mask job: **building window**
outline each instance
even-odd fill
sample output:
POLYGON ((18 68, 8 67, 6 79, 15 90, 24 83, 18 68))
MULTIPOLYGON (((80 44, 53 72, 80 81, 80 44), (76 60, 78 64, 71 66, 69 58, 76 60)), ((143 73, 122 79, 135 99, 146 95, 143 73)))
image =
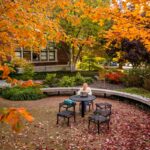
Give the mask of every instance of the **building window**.
POLYGON ((22 58, 21 57, 21 51, 16 51, 15 53, 16 57, 22 58))
POLYGON ((31 61, 31 51, 23 51, 23 58, 29 61, 31 61))
POLYGON ((48 61, 48 51, 41 51, 41 61, 48 61))
POLYGON ((43 49, 40 53, 36 53, 32 51, 25 49, 21 48, 23 49, 20 48, 16 49, 16 57, 23 58, 27 60, 27 61, 36 62, 45 62, 43 61, 48 62, 52 62, 57 61, 57 49, 55 49, 55 44, 53 43, 48 43, 47 47, 45 48, 47 49, 43 49))
POLYGON ((49 51, 49 61, 55 60, 55 51, 49 51))
POLYGON ((40 61, 40 55, 37 53, 33 53, 32 56, 32 61, 40 61))

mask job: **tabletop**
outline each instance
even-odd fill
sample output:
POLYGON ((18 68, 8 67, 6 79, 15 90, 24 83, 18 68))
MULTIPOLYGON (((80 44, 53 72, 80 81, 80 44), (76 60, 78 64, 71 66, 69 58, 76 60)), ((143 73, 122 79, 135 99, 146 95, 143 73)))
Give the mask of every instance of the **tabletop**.
POLYGON ((96 99, 97 98, 93 95, 89 95, 86 97, 85 97, 78 95, 74 95, 69 98, 72 100, 81 102, 82 101, 91 101, 96 99))

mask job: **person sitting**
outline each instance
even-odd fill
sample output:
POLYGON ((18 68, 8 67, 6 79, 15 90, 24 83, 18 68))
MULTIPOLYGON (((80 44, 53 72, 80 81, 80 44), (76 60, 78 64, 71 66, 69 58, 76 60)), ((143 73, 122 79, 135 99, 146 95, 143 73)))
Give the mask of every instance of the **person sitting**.
MULTIPOLYGON (((91 89, 88 85, 87 83, 83 83, 82 89, 81 87, 80 89, 77 93, 77 95, 83 96, 87 97, 85 96, 92 95, 92 93, 91 89)), ((88 106, 93 102, 91 101, 92 102, 87 101, 86 103, 85 101, 85 106, 84 107, 86 112, 86 106, 88 106)))
POLYGON ((80 89, 77 93, 77 95, 82 95, 82 93, 87 93, 88 95, 92 95, 92 93, 91 89, 88 85, 87 83, 83 83, 82 89, 81 87, 80 89))

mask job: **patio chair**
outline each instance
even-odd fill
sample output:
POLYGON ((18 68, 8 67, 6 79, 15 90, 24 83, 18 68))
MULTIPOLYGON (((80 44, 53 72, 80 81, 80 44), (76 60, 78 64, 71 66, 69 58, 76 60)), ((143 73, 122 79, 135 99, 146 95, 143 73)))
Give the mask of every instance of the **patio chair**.
POLYGON ((109 103, 96 103, 95 106, 96 104, 96 109, 94 113, 94 114, 98 114, 108 118, 110 119, 110 118, 112 111, 111 112, 112 105, 109 103))
POLYGON ((88 128, 90 127, 90 123, 92 122, 97 124, 98 131, 98 135, 100 133, 100 129, 98 128, 100 128, 100 124, 105 123, 107 124, 108 130, 109 128, 110 119, 111 113, 111 109, 112 105, 108 103, 96 103, 96 109, 93 114, 93 116, 92 114, 89 118, 89 121, 88 128))
POLYGON ((95 123, 96 125, 97 123, 98 135, 100 132, 100 124, 106 123, 109 130, 109 126, 110 118, 108 118, 98 114, 94 114, 92 115, 87 119, 89 120, 88 125, 88 130, 90 127, 91 122, 95 123))
POLYGON ((65 119, 67 118, 68 122, 67 123, 68 127, 70 124, 70 118, 73 117, 74 117, 74 123, 76 120, 76 114, 75 109, 76 103, 72 103, 72 105, 67 105, 63 102, 59 104, 59 112, 57 114, 57 124, 59 124, 59 118, 62 117, 65 119), (63 111, 62 109, 63 107, 63 111), (70 110, 71 109, 73 110, 70 110))

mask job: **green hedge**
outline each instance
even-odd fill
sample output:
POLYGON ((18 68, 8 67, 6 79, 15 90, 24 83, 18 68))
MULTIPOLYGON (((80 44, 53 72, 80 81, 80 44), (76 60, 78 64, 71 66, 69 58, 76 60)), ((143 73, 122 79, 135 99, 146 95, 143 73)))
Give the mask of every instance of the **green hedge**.
POLYGON ((73 77, 65 76, 59 81, 58 85, 61 87, 71 87, 75 86, 75 78, 73 77))
POLYGON ((50 87, 54 87, 57 86, 58 80, 56 77, 56 74, 47 74, 47 75, 45 79, 44 83, 50 86, 50 87))
POLYGON ((56 86, 65 87, 69 87, 82 85, 84 82, 90 83, 94 82, 94 79, 92 77, 88 77, 82 76, 79 72, 70 76, 67 75, 62 77, 60 76, 55 75, 57 74, 47 74, 46 78, 45 79, 44 83, 51 87, 58 87, 56 86))
POLYGON ((4 89, 3 90, 1 94, 2 97, 7 99, 16 101, 29 100, 35 100, 40 99, 45 97, 45 96, 41 91, 39 88, 35 87, 22 88, 20 87, 16 87, 12 88, 8 88, 4 89))
POLYGON ((150 82, 150 67, 148 68, 135 68, 131 69, 126 72, 126 78, 124 80, 124 84, 128 87, 142 87, 148 90, 150 90, 149 86, 150 82))
MULTIPOLYGON (((49 74, 56 74, 57 79, 58 78, 62 78, 64 76, 74 76, 79 72, 82 76, 86 77, 90 77, 94 78, 95 75, 99 76, 98 75, 98 71, 77 71, 73 72, 67 71, 59 71, 57 72, 42 72, 34 73, 33 78, 33 80, 45 80, 45 79, 48 73, 49 74)), ((12 77, 18 79, 22 80, 24 79, 24 75, 22 74, 13 74, 12 77)))
POLYGON ((75 86, 76 85, 81 85, 85 82, 85 78, 78 72, 74 77, 75 86))

